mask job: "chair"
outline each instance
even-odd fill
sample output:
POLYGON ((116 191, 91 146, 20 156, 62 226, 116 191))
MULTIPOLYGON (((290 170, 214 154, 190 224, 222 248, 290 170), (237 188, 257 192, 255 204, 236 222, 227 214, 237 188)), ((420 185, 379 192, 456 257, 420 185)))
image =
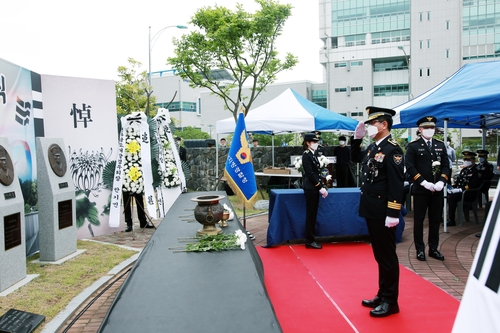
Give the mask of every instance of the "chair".
POLYGON ((483 185, 478 193, 478 205, 480 209, 484 203, 486 205, 489 201, 489 190, 491 186, 491 180, 485 181, 487 180, 483 181, 483 185))
POLYGON ((483 183, 477 188, 473 189, 469 189, 462 192, 462 197, 461 201, 459 201, 457 205, 458 223, 457 225, 460 226, 462 225, 462 217, 465 216, 465 220, 469 223, 469 211, 471 207, 472 209, 476 224, 480 223, 479 222, 477 213, 478 203, 478 194, 483 185, 483 183), (473 198, 473 200, 466 200, 466 198, 473 198))

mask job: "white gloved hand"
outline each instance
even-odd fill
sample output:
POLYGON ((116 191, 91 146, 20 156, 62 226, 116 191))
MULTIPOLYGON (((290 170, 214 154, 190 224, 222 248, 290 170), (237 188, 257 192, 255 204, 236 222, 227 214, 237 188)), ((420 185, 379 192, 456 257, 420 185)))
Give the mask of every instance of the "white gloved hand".
POLYGON ((419 184, 428 190, 432 192, 436 191, 434 189, 434 184, 426 181, 426 179, 419 184))
POLYGON ((366 134, 366 130, 364 122, 360 121, 357 126, 355 130, 354 137, 356 139, 363 139, 366 134))
POLYGON ((435 184, 434 185, 434 190, 438 192, 441 191, 442 191, 442 190, 444 186, 444 182, 443 181, 439 181, 435 184))
POLYGON ((408 181, 404 181, 404 187, 409 186, 410 185, 408 181))
POLYGON ((328 196, 328 192, 325 188, 321 188, 319 191, 323 198, 326 198, 328 196))
POLYGON ((397 226, 399 223, 399 218, 398 218, 387 216, 385 222, 385 226, 389 228, 397 226))
POLYGON ((326 181, 330 181, 332 179, 332 175, 327 175, 326 177, 326 181))
POLYGON ((462 191, 462 189, 461 188, 457 188, 452 190, 451 189, 451 193, 461 193, 462 191))

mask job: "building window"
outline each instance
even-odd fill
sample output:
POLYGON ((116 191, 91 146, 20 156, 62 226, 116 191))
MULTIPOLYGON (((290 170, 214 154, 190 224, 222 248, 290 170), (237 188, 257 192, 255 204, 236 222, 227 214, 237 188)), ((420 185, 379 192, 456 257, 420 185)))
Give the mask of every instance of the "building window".
POLYGON ((419 42, 419 48, 422 49, 423 47, 423 42, 421 39, 419 42))
POLYGON ((421 67, 419 70, 419 76, 422 77, 423 75, 423 70, 421 67))
POLYGON ((364 65, 363 64, 363 61, 351 61, 350 63, 351 67, 360 66, 364 65))
POLYGON ((326 90, 313 90, 312 93, 312 102, 314 102, 316 104, 325 108, 327 107, 327 94, 326 90))
POLYGON ((431 11, 427 12, 427 20, 430 21, 431 13, 429 12, 431 11))
POLYGON ((365 113, 361 112, 351 112, 350 115, 352 117, 363 117, 363 114, 365 113))
POLYGON ((343 63, 335 63, 334 66, 335 68, 342 67, 346 67, 347 65, 347 63, 345 62, 341 62, 343 63))
MULTIPOLYGON (((363 87, 350 87, 349 91, 351 92, 356 91, 363 91, 363 87)), ((349 90, 346 88, 335 88, 335 92, 337 93, 346 92, 349 90)))
POLYGON ((372 32, 371 35, 372 40, 371 41, 372 44, 377 44, 395 42, 405 41, 409 41, 410 39, 410 30, 408 29, 400 29, 402 30, 397 30, 377 32, 372 32))
POLYGON ((408 95, 409 88, 409 84, 397 84, 393 85, 374 86, 374 95, 375 97, 384 96, 393 96, 404 95, 408 95))
POLYGON ((408 69, 408 65, 406 61, 406 58, 399 58, 401 59, 393 60, 374 60, 373 63, 373 71, 376 72, 390 71, 397 70, 406 70, 408 69))
POLYGON ((446 58, 449 58, 450 54, 450 50, 448 49, 447 48, 445 54, 446 58))
POLYGON ((423 14, 421 11, 419 14, 419 21, 422 22, 423 20, 423 14))
POLYGON ((427 48, 430 48, 431 42, 431 40, 427 40, 427 48))
POLYGON ((348 47, 364 45, 366 44, 366 34, 361 34, 357 35, 353 35, 345 36, 345 46, 348 47))
POLYGON ((430 76, 430 68, 427 68, 427 76, 430 76))
POLYGON ((448 19, 446 22, 446 30, 449 30, 450 28, 450 22, 448 19))

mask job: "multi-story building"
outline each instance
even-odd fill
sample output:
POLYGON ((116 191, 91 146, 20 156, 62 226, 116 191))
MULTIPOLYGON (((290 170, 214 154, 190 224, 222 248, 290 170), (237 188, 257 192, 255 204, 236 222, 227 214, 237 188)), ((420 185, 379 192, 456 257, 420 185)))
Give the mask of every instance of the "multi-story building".
MULTIPOLYGON (((266 103, 287 88, 291 87, 308 99, 337 112, 358 119, 366 118, 364 108, 368 105, 395 107, 435 86, 459 69, 464 63, 500 59, 500 0, 319 0, 319 37, 325 44, 319 52, 320 63, 325 67, 325 83, 317 84, 306 81, 275 84, 268 87, 255 103, 255 107, 266 103)), ((181 126, 197 126, 208 132, 218 119, 228 118, 231 114, 225 109, 221 100, 207 91, 190 89, 187 82, 183 82, 176 76, 152 78, 158 103, 165 103, 173 99, 171 110, 174 117, 181 120, 181 126), (169 91, 178 91, 176 96, 168 95, 169 91), (167 90, 167 81, 172 82, 167 90)))

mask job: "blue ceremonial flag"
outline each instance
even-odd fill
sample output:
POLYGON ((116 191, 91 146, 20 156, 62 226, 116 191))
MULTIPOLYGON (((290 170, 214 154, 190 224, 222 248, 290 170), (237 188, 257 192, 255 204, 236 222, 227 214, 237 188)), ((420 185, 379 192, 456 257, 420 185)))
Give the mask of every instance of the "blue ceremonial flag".
POLYGON ((257 198, 257 188, 255 175, 247 136, 244 117, 243 113, 240 113, 237 121, 233 139, 230 147, 229 152, 225 166, 224 175, 229 185, 241 202, 242 200, 246 208, 253 205, 257 198))

